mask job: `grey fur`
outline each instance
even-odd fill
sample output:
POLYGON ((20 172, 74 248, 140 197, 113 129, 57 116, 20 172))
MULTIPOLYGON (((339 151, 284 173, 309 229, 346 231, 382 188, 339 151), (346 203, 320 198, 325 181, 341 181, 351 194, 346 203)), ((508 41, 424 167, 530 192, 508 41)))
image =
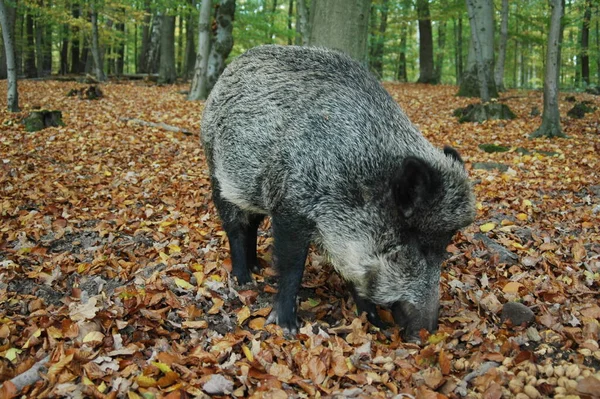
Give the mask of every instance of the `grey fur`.
POLYGON ((218 179, 221 198, 237 206, 240 218, 253 213, 300 215, 313 224, 313 241, 327 252, 336 270, 354 285, 359 295, 381 305, 391 305, 397 302, 407 303, 423 312, 437 312, 441 255, 436 251, 425 255, 417 247, 447 241, 455 231, 471 223, 475 217, 474 197, 461 161, 431 145, 408 119, 394 100, 371 74, 349 57, 331 50, 290 46, 262 46, 250 50, 232 62, 219 79, 206 103, 202 123, 202 141, 213 180, 218 179), (407 157, 415 157, 429 165, 439 178, 434 190, 411 210, 403 214, 394 203, 392 184, 407 157))

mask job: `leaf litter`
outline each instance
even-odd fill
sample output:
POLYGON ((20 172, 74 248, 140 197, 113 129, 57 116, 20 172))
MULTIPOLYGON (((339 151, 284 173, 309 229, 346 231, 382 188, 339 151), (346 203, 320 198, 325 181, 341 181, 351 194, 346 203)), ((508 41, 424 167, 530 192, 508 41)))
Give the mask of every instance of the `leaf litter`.
MULTIPOLYGON (((435 334, 422 334, 420 346, 403 342, 397 329, 378 331, 357 315, 342 281, 319 252, 311 249, 299 301, 303 325, 296 339, 286 339, 279 327, 265 323, 277 285, 271 257, 272 240, 268 221, 259 229, 259 258, 264 268, 253 284, 241 288, 231 281, 227 241, 210 199, 210 184, 198 135, 203 103, 186 101, 179 86, 151 86, 135 83, 104 85, 105 98, 93 102, 65 96, 75 83, 23 81, 20 87, 23 110, 38 108, 62 110, 66 126, 27 134, 17 121, 25 115, 0 112, 0 360, 0 397, 39 397, 158 398, 222 396, 263 398, 302 397, 458 398, 463 397, 597 397, 600 362, 599 338, 600 258, 600 114, 598 110, 582 119, 562 119, 569 140, 526 139, 541 120, 528 114, 532 106, 542 106, 539 92, 506 93, 506 102, 519 117, 511 121, 491 121, 480 124, 458 124, 451 111, 474 101, 455 97, 455 87, 389 84, 385 86, 434 145, 454 145, 466 161, 478 200, 477 221, 455 237, 442 270, 440 328, 435 334), (504 316, 506 304, 515 302, 533 311, 534 320, 515 325, 504 316), (136 118, 155 123, 168 123, 196 133, 192 136, 122 122, 121 118, 136 118), (504 145, 509 151, 488 153, 478 147, 482 144, 504 145), (473 163, 505 164, 505 169, 475 169, 473 163), (34 374, 31 384, 17 387, 11 380, 34 374)), ((591 95, 577 94, 583 100, 600 101, 591 95)))

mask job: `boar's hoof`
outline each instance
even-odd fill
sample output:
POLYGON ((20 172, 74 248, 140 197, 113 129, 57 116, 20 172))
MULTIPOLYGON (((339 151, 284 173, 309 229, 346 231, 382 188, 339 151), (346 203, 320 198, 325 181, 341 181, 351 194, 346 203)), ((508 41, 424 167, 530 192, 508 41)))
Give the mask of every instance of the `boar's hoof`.
POLYGON ((280 317, 274 306, 267 319, 266 324, 276 324, 280 326, 286 336, 296 336, 298 332, 298 323, 295 317, 280 317))

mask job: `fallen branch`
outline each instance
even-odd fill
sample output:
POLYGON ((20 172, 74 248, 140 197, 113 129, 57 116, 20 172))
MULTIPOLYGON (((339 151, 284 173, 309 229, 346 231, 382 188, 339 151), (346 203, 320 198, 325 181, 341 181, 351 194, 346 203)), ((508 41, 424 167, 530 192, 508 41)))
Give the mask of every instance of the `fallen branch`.
POLYGON ((45 366, 48 362, 50 358, 50 354, 36 363, 30 368, 24 372, 16 376, 7 382, 12 384, 16 390, 16 393, 20 392, 24 387, 34 384, 41 379, 40 372, 45 366))
POLYGON ((131 122, 139 125, 158 128, 161 128, 168 131, 182 133, 186 135, 191 135, 194 133, 186 129, 166 124, 162 122, 158 123, 150 122, 134 118, 118 118, 122 121, 127 122, 131 122))

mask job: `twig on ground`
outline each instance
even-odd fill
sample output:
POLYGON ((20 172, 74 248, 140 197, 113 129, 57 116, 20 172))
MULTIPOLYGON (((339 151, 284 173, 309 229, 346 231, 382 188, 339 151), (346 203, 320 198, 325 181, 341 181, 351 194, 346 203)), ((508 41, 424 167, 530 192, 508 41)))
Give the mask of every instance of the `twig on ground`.
POLYGON ((17 389, 17 393, 27 386, 32 385, 41 379, 40 372, 45 366, 48 362, 50 358, 50 354, 36 363, 30 368, 24 372, 14 377, 10 381, 15 387, 17 389))
POLYGON ((139 125, 158 128, 161 128, 168 131, 174 132, 178 132, 182 133, 186 135, 191 135, 194 133, 186 129, 175 126, 169 125, 163 122, 159 123, 150 122, 135 118, 127 118, 123 117, 119 120, 126 122, 131 122, 139 125))

